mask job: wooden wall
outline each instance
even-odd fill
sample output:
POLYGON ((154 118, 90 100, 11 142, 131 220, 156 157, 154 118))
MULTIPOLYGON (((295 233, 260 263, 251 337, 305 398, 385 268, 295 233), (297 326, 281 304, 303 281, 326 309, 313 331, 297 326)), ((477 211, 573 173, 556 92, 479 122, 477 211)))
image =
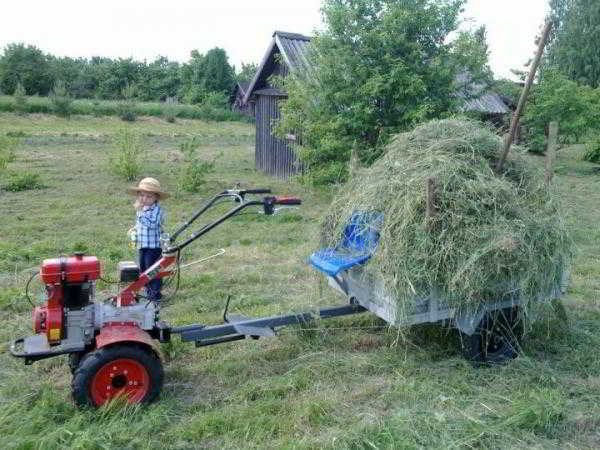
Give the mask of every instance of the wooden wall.
POLYGON ((283 178, 287 178, 301 171, 301 167, 296 164, 296 158, 293 148, 293 141, 282 140, 274 136, 274 130, 275 122, 280 118, 280 112, 277 103, 278 100, 285 98, 284 96, 258 94, 255 108, 256 126, 256 134, 255 157, 256 168, 268 174, 283 178))

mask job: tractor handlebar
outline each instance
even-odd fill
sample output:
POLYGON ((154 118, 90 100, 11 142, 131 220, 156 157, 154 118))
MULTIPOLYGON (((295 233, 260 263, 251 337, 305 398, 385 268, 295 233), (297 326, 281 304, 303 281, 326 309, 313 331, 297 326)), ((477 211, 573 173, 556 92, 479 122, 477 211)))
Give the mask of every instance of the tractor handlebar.
POLYGON ((257 189, 249 189, 241 191, 241 193, 248 194, 267 194, 271 193, 271 189, 267 188, 259 188, 257 189))
POLYGON ((246 201, 243 197, 247 194, 258 194, 269 193, 272 191, 267 188, 258 188, 256 189, 234 189, 226 190, 209 200, 194 216, 171 235, 168 241, 167 252, 179 251, 192 242, 229 218, 235 215, 245 208, 251 206, 263 206, 265 215, 271 215, 276 212, 275 205, 284 205, 283 207, 294 205, 300 205, 301 201, 298 197, 268 196, 261 200, 254 200, 246 201), (232 198, 240 204, 218 219, 204 226, 185 241, 177 245, 175 243, 176 238, 181 232, 187 228, 205 212, 224 198, 232 198))
POLYGON ((274 205, 300 205, 302 201, 298 198, 292 197, 265 197, 263 202, 264 210, 264 215, 270 215, 274 214, 275 210, 274 205))
POLYGON ((293 197, 284 197, 276 196, 275 199, 274 204, 285 205, 298 205, 302 204, 301 199, 293 197))

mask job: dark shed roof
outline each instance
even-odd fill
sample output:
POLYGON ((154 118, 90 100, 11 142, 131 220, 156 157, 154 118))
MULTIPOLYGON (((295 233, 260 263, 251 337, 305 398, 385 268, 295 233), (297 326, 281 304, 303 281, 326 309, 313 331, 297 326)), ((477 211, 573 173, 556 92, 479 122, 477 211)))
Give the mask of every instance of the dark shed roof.
POLYGON ((505 114, 511 111, 498 94, 490 90, 486 90, 485 86, 481 84, 469 82, 470 76, 467 72, 457 75, 456 81, 463 86, 457 92, 457 97, 465 100, 464 104, 459 108, 461 111, 478 112, 488 114, 505 114), (474 98, 468 98, 474 96, 474 98))
POLYGON ((309 69, 309 65, 307 55, 311 38, 300 34, 278 31, 273 32, 273 39, 267 50, 259 67, 244 96, 244 101, 247 102, 252 94, 259 90, 267 87, 267 78, 271 74, 276 63, 275 58, 275 54, 280 54, 289 70, 293 72, 306 73, 309 69))

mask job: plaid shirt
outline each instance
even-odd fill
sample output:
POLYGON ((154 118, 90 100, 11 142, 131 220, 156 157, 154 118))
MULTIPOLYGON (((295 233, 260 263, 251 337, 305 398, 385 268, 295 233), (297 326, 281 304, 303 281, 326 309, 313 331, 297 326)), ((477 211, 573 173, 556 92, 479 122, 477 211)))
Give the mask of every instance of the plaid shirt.
POLYGON ((165 222, 166 214, 157 202, 156 202, 151 205, 142 209, 136 213, 136 237, 137 235, 136 246, 137 249, 148 248, 161 248, 160 239, 163 228, 165 222))

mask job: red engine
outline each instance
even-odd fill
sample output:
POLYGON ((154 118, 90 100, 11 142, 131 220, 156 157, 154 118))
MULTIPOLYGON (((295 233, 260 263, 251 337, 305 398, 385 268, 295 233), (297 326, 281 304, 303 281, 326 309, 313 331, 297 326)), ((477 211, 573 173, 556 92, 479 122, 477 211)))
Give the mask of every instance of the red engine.
POLYGON ((49 344, 58 344, 63 337, 64 331, 64 308, 79 309, 89 304, 94 295, 95 287, 95 280, 101 276, 100 264, 97 258, 93 256, 84 256, 81 252, 72 256, 47 259, 43 261, 40 272, 41 279, 45 285, 48 300, 45 306, 35 308, 33 312, 33 328, 35 333, 46 333, 49 344))

